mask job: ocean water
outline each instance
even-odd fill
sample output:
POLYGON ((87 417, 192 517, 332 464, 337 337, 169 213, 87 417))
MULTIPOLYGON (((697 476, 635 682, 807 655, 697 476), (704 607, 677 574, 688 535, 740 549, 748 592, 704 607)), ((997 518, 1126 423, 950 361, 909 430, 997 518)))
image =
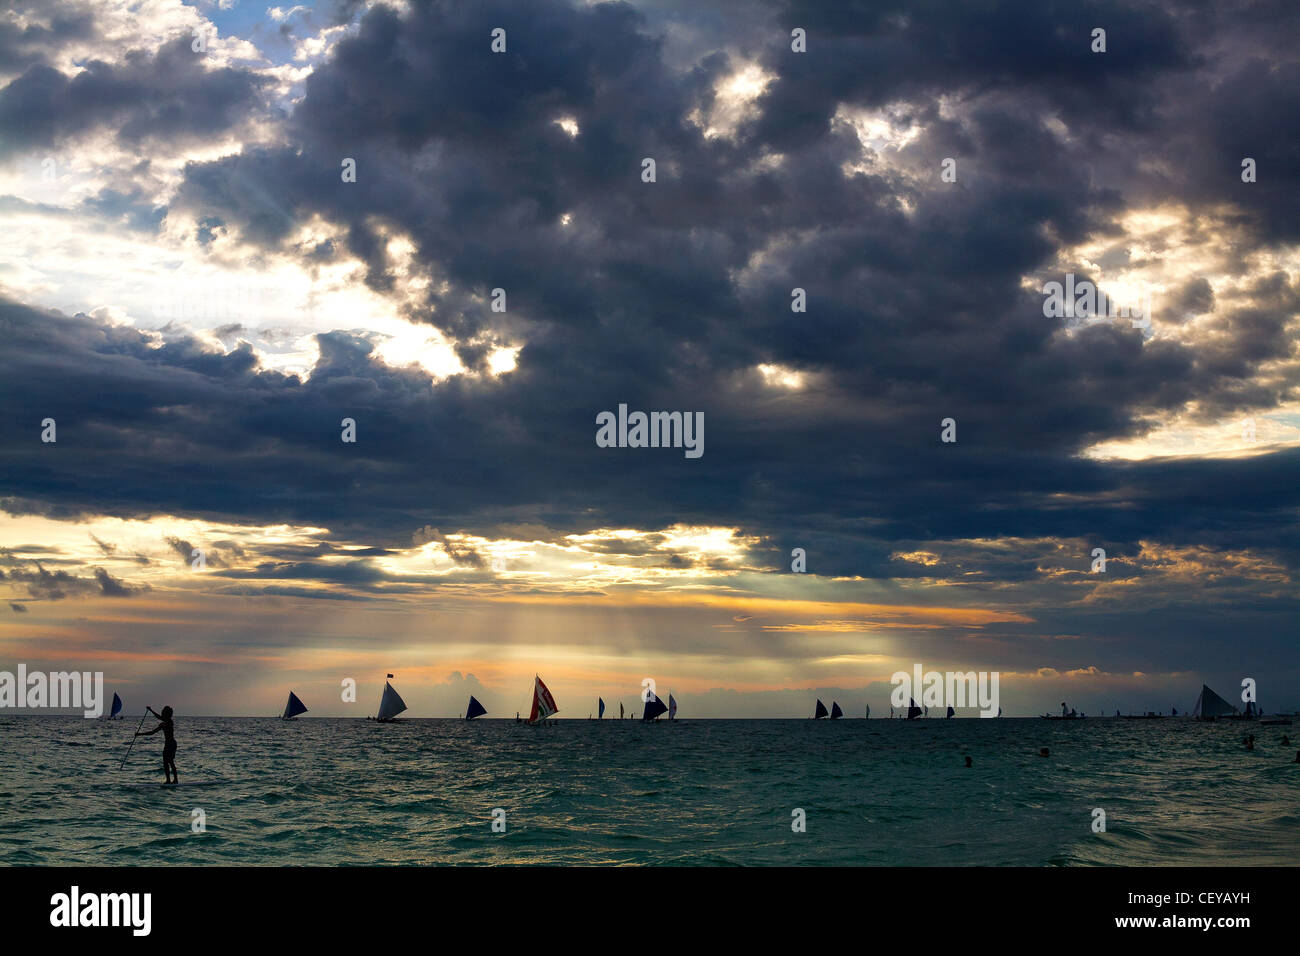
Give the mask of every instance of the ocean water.
POLYGON ((94 865, 620 864, 625 865, 1293 865, 1300 861, 1300 744, 1280 745, 1283 733, 1300 740, 1300 727, 1262 727, 1233 722, 1002 719, 681 721, 661 722, 563 720, 537 729, 506 720, 411 720, 386 726, 355 719, 186 718, 176 721, 181 781, 230 779, 219 786, 164 789, 138 785, 161 781, 162 735, 139 739, 124 770, 117 769, 138 718, 108 723, 73 717, 0 717, 0 863, 94 865), (506 833, 491 832, 493 808, 506 810, 506 833), (792 810, 806 811, 807 832, 792 832, 792 810), (204 810, 207 832, 190 831, 194 809, 204 810), (1093 809, 1106 812, 1106 833, 1093 833, 1093 809), (1244 732, 1257 734, 1256 751, 1242 747, 1244 732))

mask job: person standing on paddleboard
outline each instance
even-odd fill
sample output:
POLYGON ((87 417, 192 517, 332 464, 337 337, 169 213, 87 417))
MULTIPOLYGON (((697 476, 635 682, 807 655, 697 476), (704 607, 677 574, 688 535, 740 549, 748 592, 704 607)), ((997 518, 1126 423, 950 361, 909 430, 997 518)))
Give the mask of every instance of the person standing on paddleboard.
POLYGON ((136 736, 149 736, 164 731, 165 741, 163 759, 163 767, 167 783, 179 783, 175 762, 175 756, 177 747, 174 735, 173 710, 171 706, 164 706, 160 715, 149 706, 145 709, 160 721, 159 725, 147 732, 136 731, 136 736))

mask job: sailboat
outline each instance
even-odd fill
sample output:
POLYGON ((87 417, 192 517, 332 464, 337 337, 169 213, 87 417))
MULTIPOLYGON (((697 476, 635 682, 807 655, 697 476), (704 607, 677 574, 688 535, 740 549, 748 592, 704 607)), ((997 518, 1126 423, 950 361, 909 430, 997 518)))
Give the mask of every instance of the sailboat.
MULTIPOLYGON (((407 707, 403 700, 387 680, 381 700, 378 713, 374 720, 378 722, 394 722, 399 714, 405 711, 407 707)), ((387 678, 392 679, 394 675, 388 673, 387 678)))
POLYGON ((1084 719, 1086 715, 1078 712, 1071 708, 1064 702, 1061 703, 1062 711, 1060 715, 1045 714, 1040 715, 1043 719, 1058 720, 1067 720, 1084 719))
POLYGON ((946 712, 946 718, 953 718, 955 715, 955 711, 952 706, 948 706, 946 712))
POLYGON ((828 712, 821 700, 819 698, 816 702, 816 706, 815 710, 814 719, 821 719, 828 716, 828 712))
POLYGON ((864 719, 869 719, 870 715, 870 709, 869 705, 866 705, 864 719))
POLYGON ((467 720, 472 720, 487 713, 485 707, 471 694, 467 707, 465 718, 467 720))
POLYGON ((551 692, 536 674, 532 706, 528 721, 528 725, 537 726, 541 724, 559 711, 551 692))
POLYGON ((670 691, 669 697, 668 712, 669 721, 675 720, 677 709, 677 704, 674 698, 670 691))
POLYGON ((666 712, 668 708, 657 696, 651 695, 650 699, 645 702, 645 708, 643 709, 642 722, 650 722, 666 712))
POLYGON ((115 691, 110 712, 104 719, 110 720, 121 719, 120 714, 123 707, 122 701, 119 695, 115 691))
POLYGON ((1202 690, 1198 698, 1192 712, 1196 719, 1204 721, 1211 721, 1221 718, 1230 718, 1237 712, 1235 707, 1208 687, 1208 685, 1203 684, 1202 690))
POLYGON ((603 719, 603 715, 605 710, 605 703, 602 698, 598 698, 598 719, 603 719))
POLYGON ((283 720, 290 720, 303 713, 307 713, 308 709, 296 695, 296 694, 290 690, 285 710, 281 718, 283 720))
POLYGON ((837 702, 833 701, 830 716, 830 720, 838 719, 843 717, 843 713, 837 702))
POLYGON ((623 704, 620 701, 620 720, 624 718, 625 713, 623 704))
POLYGON ((918 719, 922 714, 922 708, 917 706, 915 703, 914 698, 909 698, 909 706, 907 712, 906 719, 918 719))

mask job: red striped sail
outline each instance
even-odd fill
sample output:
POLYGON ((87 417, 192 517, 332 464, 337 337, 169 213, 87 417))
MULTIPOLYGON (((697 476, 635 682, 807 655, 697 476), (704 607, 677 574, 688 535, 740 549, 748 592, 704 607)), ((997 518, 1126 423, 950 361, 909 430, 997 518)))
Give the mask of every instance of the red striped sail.
POLYGON ((548 718, 559 711, 549 690, 538 675, 535 679, 535 684, 532 707, 528 723, 537 723, 548 718))

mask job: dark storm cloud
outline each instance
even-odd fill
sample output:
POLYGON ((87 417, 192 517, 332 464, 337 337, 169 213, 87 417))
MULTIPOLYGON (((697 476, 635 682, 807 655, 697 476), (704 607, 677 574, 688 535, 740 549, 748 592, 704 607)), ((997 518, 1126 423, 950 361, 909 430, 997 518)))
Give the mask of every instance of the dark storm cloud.
MULTIPOLYGON (((1132 436, 1194 403, 1208 413, 1273 405, 1295 396, 1295 377, 1258 375, 1261 365, 1291 360, 1297 286, 1287 275, 1256 277, 1250 302, 1220 300, 1194 279, 1176 297, 1182 311, 1213 311, 1214 337, 1200 348, 1109 324, 1063 336, 1021 279, 1051 265, 1062 246, 1119 233, 1113 222, 1129 202, 1228 198, 1244 254, 1286 234, 1281 215, 1296 194, 1285 65, 1276 76, 1214 57, 1215 43, 1232 45, 1234 18, 1216 17, 1217 34, 1150 4, 765 6, 685 71, 667 61, 704 40, 710 15, 631 6, 491 3, 374 8, 311 77, 280 143, 190 167, 168 215, 310 260, 350 253, 366 263, 366 283, 385 295, 397 289, 388 235, 407 234, 437 281, 408 314, 445 330, 472 364, 492 341, 523 341, 516 370, 500 378, 456 376, 435 386, 421 370, 379 363, 367 338, 339 331, 317 336, 321 356, 307 381, 262 369, 246 342, 224 354, 178 332, 159 347, 138 332, 0 305, 4 407, 14 409, 1 434, 13 507, 54 515, 175 513, 235 521, 312 523, 374 547, 408 547, 418 528, 487 533, 526 522, 566 531, 688 523, 733 525, 761 538, 772 567, 788 567, 790 547, 805 547, 818 574, 897 575, 899 543, 946 538, 1076 536, 1130 543, 1143 536, 1265 549, 1295 565, 1296 451, 1239 460, 1104 464, 1075 457, 1093 442, 1132 436), (595 448, 595 414, 618 406, 705 412, 705 454, 595 448), (708 138, 687 116, 716 107, 713 85, 751 55, 776 77, 732 138, 708 138), (835 112, 891 105, 924 132, 890 162, 867 153, 835 112), (1243 194, 1234 156, 1254 140, 1268 163, 1268 187, 1243 194), (770 389, 753 369, 774 362, 813 376, 804 391, 770 389), (298 226, 315 215, 339 227, 327 248, 294 246, 298 226), (679 15, 687 37, 673 50, 651 27, 679 15), (58 418, 59 445, 41 446, 36 423, 58 418), (1267 103, 1233 111, 1231 99, 1256 86, 1267 103), (1088 52, 1091 26, 1107 26, 1109 53, 1088 52), (809 54, 789 52, 790 27, 809 29, 809 54), (509 53, 488 53, 490 29, 507 28, 509 53), (958 183, 938 182, 938 161, 958 158, 958 183), (939 443, 939 420, 957 418, 958 444, 939 443), (510 311, 490 313, 484 296, 506 288, 510 311), (791 287, 808 289, 808 313, 790 312, 791 287), (339 441, 341 418, 357 419, 357 444, 339 441), (658 183, 639 181, 644 156, 657 158, 658 183), (357 183, 340 182, 343 158, 357 159, 357 183), (1071 129, 1067 140, 1045 126, 1058 114, 1071 129), (582 132, 572 139, 554 120, 572 116, 582 132)), ((92 122, 71 81, 32 69, 0 101, 16 119, 50 112, 23 132, 26 146, 92 122)), ((123 135, 184 131, 157 97, 199 96, 197 66, 177 59, 179 82, 131 100, 129 80, 98 70, 123 135)), ((249 74, 202 76, 201 90, 230 121, 258 89, 249 74)), ((140 84, 182 52, 172 46, 122 69, 140 84)), ((1283 39, 1250 23, 1261 62, 1291 58, 1283 39)), ((988 570, 1018 581, 1030 573, 1023 559, 988 570)), ((453 559, 478 568, 483 556, 450 548, 453 559)), ((1285 18, 1285 7, 1262 7, 1254 14, 1285 18)))
POLYGON ((92 59, 73 77, 45 64, 34 65, 0 89, 0 159, 24 151, 50 149, 96 129, 112 129, 123 148, 140 149, 152 141, 209 138, 248 120, 252 112, 260 108, 263 79, 252 72, 228 67, 205 69, 202 55, 193 53, 189 36, 179 36, 152 52, 130 50, 118 64, 92 59))
POLYGON ((102 189, 94 196, 83 201, 81 205, 84 211, 90 215, 136 231, 154 232, 165 217, 166 211, 163 207, 154 205, 137 186, 128 192, 107 188, 102 189))
POLYGON ((25 583, 30 597, 35 599, 57 601, 72 595, 82 595, 94 592, 97 588, 93 581, 77 577, 64 570, 48 571, 38 562, 34 567, 11 570, 8 574, 9 581, 20 581, 25 583))
MULTIPOLYGON (((51 601, 97 593, 107 597, 129 597, 141 591, 149 589, 147 585, 135 586, 115 577, 103 568, 97 567, 92 569, 93 578, 84 578, 61 569, 52 571, 46 569, 40 561, 31 566, 11 569, 6 576, 9 581, 25 583, 30 598, 51 601)), ((14 608, 21 611, 26 608, 14 608)))
POLYGON ((85 41, 95 36, 93 9, 89 5, 82 7, 71 6, 67 9, 51 12, 48 23, 7 17, 0 19, 0 76, 19 73, 29 67, 45 62, 49 54, 71 41, 85 41))
POLYGON ((100 586, 102 595, 109 597, 129 597, 141 590, 148 590, 147 586, 132 586, 110 574, 107 570, 98 567, 93 569, 95 577, 100 586))

